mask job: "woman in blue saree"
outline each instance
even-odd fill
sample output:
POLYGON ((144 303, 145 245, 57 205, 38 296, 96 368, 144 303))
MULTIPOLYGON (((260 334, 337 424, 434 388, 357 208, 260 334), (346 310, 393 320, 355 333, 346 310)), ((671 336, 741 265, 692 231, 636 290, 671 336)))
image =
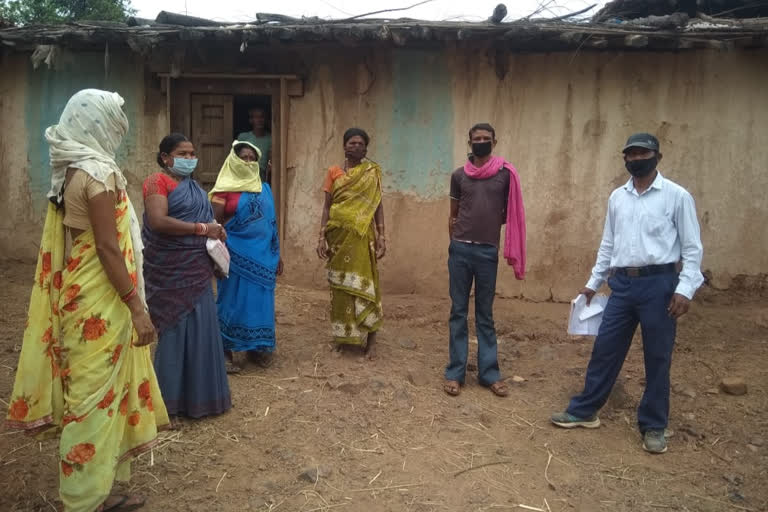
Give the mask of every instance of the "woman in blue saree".
POLYGON ((144 242, 144 272, 147 302, 150 315, 159 335, 158 346, 155 356, 155 369, 169 414, 195 418, 222 413, 231 408, 231 399, 225 367, 225 361, 212 288, 213 264, 206 250, 207 238, 226 240, 226 232, 214 219, 212 208, 204 191, 190 176, 197 163, 193 144, 182 134, 171 134, 162 140, 157 160, 164 172, 152 174, 144 182, 145 213, 142 234, 144 242))
MULTIPOLYGON (((261 182, 258 162, 261 151, 249 142, 234 141, 231 151, 219 173, 215 186, 209 194, 216 220, 226 228, 227 234, 226 244, 230 254, 229 278, 218 280, 217 297, 219 321, 225 350, 229 352, 246 352, 251 361, 266 367, 271 363, 276 344, 275 333, 275 290, 277 276, 283 272, 273 196, 269 185, 261 182)), ((237 371, 236 367, 230 365, 231 371, 237 371)))

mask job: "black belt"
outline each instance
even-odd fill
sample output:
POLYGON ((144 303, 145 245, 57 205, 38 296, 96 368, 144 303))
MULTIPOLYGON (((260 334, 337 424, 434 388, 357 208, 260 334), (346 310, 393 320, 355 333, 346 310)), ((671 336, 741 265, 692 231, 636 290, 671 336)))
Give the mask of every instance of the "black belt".
POLYGON ((612 273, 615 275, 623 275, 629 277, 642 277, 660 274, 676 272, 678 271, 676 263, 667 263, 669 264, 652 265, 641 267, 617 267, 612 269, 612 273))

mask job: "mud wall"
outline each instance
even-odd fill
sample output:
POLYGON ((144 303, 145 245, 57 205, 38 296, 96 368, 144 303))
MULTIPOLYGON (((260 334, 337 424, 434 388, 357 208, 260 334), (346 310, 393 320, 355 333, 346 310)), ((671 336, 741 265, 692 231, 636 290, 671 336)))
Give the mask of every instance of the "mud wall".
POLYGON ((499 293, 541 299, 569 300, 586 281, 599 246, 608 194, 628 179, 619 151, 629 134, 636 131, 652 131, 662 140, 662 174, 686 187, 696 199, 705 250, 703 270, 708 270, 716 287, 727 287, 748 275, 758 280, 768 272, 768 231, 760 226, 768 216, 768 197, 763 192, 768 184, 768 146, 762 140, 768 131, 768 58, 767 52, 601 53, 510 55, 497 61, 486 52, 450 49, 443 52, 407 51, 343 54, 332 60, 316 58, 303 98, 292 98, 289 147, 290 185, 286 248, 287 276, 321 286, 324 273, 314 253, 322 196, 320 185, 328 165, 342 162, 341 137, 347 127, 358 125, 368 130, 373 140, 368 154, 385 168, 385 200, 390 252, 381 265, 384 291, 447 294, 447 230, 449 174, 465 160, 468 128, 476 122, 488 121, 497 128, 498 152, 517 166, 521 176, 528 221, 528 277, 519 283, 505 264, 499 275, 499 293))
POLYGON ((165 100, 159 89, 159 81, 145 76, 143 62, 130 54, 114 55, 106 61, 103 53, 70 53, 65 51, 58 54, 51 69, 44 64, 34 70, 27 54, 5 54, 2 58, 2 72, 0 76, 0 125, 2 129, 0 140, 0 165, 4 186, 0 188, 0 258, 30 259, 36 256, 47 204, 46 195, 50 188, 50 169, 48 147, 43 134, 46 128, 57 123, 64 106, 73 93, 85 88, 99 88, 117 91, 125 100, 124 108, 130 124, 129 130, 118 152, 117 159, 130 184, 129 193, 141 214, 141 182, 148 173, 156 168, 153 151, 167 127, 165 100))
MULTIPOLYGON (((368 154, 385 169, 385 202, 390 252, 381 265, 384 292, 447 294, 447 198, 450 173, 465 160, 468 127, 484 120, 497 127, 498 152, 515 164, 520 172, 528 218, 528 277, 520 283, 503 263, 497 286, 501 295, 568 301, 586 281, 599 244, 608 194, 627 180, 619 150, 630 132, 651 131, 659 135, 664 155, 661 172, 690 190, 697 202, 705 249, 704 268, 720 288, 763 280, 768 271, 768 233, 761 224, 767 218, 768 146, 761 141, 768 132, 767 51, 672 53, 606 53, 507 55, 497 59, 490 51, 449 48, 442 50, 305 50, 300 65, 307 67, 304 96, 290 99, 286 236, 283 243, 287 283, 324 286, 324 269, 314 253, 322 200, 321 183, 328 165, 342 163, 341 136, 350 125, 366 128, 373 138, 368 154)), ((157 80, 136 57, 114 57, 106 73, 103 54, 62 55, 54 70, 32 69, 27 55, 5 55, 0 76, 0 164, 6 185, 0 188, 0 257, 35 257, 50 176, 43 130, 55 122, 70 94, 84 87, 105 87, 122 93, 132 128, 117 158, 129 177, 133 201, 141 211, 140 183, 154 168, 154 151, 167 126, 164 99, 157 80)))

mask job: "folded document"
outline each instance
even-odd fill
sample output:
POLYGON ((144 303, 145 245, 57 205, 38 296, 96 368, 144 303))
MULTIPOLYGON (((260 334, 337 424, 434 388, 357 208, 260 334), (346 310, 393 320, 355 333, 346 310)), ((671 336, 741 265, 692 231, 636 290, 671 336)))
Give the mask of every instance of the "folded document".
POLYGON ((567 332, 571 335, 581 335, 596 336, 602 321, 602 315, 608 300, 608 296, 600 294, 593 296, 591 303, 587 306, 586 296, 581 294, 571 301, 571 306, 567 332))

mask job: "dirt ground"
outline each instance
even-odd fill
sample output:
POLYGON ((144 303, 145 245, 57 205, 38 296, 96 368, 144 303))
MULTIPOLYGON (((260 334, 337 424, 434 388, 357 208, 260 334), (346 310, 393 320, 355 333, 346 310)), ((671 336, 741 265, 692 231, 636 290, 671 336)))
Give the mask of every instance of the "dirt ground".
MULTIPOLYGON (((448 301, 445 297, 385 296, 386 325, 381 334, 378 362, 366 362, 358 355, 332 352, 328 332, 327 291, 278 287, 278 350, 274 366, 265 370, 253 366, 231 380, 234 410, 218 418, 183 422, 179 430, 165 432, 158 447, 135 462, 132 482, 122 487, 148 496, 147 511, 419 511, 697 511, 767 511, 768 507, 768 298, 754 295, 701 291, 689 314, 680 323, 672 375, 673 382, 670 450, 661 456, 643 453, 635 419, 644 377, 640 339, 636 339, 613 396, 600 415, 604 425, 599 430, 559 430, 547 423, 551 412, 564 408, 570 395, 581 389, 592 340, 565 335, 568 305, 497 299, 495 311, 501 367, 506 377, 523 377, 506 400, 494 397, 471 377, 459 398, 447 397, 439 387, 447 352, 448 301), (749 387, 746 396, 732 396, 717 392, 719 380, 726 376, 743 376, 749 387)), ((57 496, 56 441, 39 442, 0 427, 0 511, 47 511, 57 496)), ((0 270, 0 304, 0 399, 6 408, 19 351, 33 269, 29 264, 7 263, 0 270)))

